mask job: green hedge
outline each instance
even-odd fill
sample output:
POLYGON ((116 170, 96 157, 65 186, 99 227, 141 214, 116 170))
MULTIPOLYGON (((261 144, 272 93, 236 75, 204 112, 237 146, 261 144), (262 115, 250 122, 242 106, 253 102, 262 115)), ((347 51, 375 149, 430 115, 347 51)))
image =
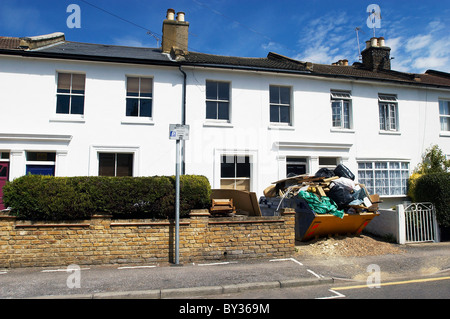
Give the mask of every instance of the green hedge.
POLYGON ((450 173, 434 173, 432 174, 425 174, 416 180, 414 190, 414 199, 418 202, 431 202, 435 205, 438 224, 444 227, 450 227, 450 173))
MULTIPOLYGON (((4 195, 3 199, 7 207, 12 207, 12 213, 21 219, 34 220, 64 220, 89 219, 93 214, 100 213, 112 214, 114 218, 174 218, 175 212, 175 177, 158 176, 150 177, 54 177, 34 175, 26 175, 6 184, 3 189, 4 195)), ((199 209, 208 208, 210 204, 211 187, 207 178, 203 176, 185 175, 180 177, 180 216, 185 217, 191 209, 199 209)))

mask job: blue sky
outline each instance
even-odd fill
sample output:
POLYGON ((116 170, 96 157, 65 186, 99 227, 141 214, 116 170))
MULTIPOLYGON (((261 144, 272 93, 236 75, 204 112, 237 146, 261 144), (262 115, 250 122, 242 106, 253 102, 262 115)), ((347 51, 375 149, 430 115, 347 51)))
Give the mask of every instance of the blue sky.
POLYGON ((423 72, 429 69, 450 72, 450 1, 423 1, 371 0, 367 1, 345 0, 338 1, 322 0, 185 0, 130 0, 124 1, 103 0, 0 0, 0 36, 32 36, 60 31, 66 33, 66 40, 84 42, 134 46, 157 47, 157 41, 147 33, 147 29, 161 37, 162 22, 169 7, 186 13, 186 20, 190 22, 189 50, 213 54, 252 57, 264 57, 271 51, 304 61, 329 64, 345 58, 352 63, 358 60, 358 43, 355 29, 359 27, 360 48, 364 49, 366 40, 373 36, 373 30, 368 28, 366 21, 369 14, 366 10, 369 4, 378 4, 381 9, 381 28, 376 29, 376 37, 385 36, 387 45, 393 48, 391 52, 393 69, 408 72, 423 72), (71 13, 66 10, 70 4, 79 4, 81 11, 81 28, 69 28, 66 22, 71 13))

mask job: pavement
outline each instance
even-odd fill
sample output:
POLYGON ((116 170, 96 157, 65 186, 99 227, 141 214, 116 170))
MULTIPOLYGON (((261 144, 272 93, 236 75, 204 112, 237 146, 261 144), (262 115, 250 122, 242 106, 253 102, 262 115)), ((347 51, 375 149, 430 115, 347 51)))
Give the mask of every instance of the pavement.
POLYGON ((38 268, 0 269, 0 299, 171 299, 215 296, 259 289, 280 289, 313 285, 332 284, 338 281, 365 282, 375 266, 379 268, 382 280, 386 281, 401 278, 414 278, 439 274, 450 273, 450 241, 441 243, 428 243, 398 246, 405 251, 399 254, 357 257, 323 256, 308 256, 297 253, 287 258, 247 260, 225 260, 177 265, 166 264, 112 265, 75 265, 58 267, 38 268))

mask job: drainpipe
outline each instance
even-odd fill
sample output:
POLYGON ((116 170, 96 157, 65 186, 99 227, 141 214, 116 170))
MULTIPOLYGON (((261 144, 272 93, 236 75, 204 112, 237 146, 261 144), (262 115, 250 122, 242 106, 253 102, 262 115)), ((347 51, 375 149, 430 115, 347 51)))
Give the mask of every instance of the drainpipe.
MULTIPOLYGON (((183 81, 182 105, 182 125, 186 125, 186 90, 187 76, 185 72, 182 68, 182 65, 180 65, 179 68, 180 71, 183 75, 184 80, 183 81)), ((185 175, 185 142, 183 139, 181 142, 181 175, 185 175)))

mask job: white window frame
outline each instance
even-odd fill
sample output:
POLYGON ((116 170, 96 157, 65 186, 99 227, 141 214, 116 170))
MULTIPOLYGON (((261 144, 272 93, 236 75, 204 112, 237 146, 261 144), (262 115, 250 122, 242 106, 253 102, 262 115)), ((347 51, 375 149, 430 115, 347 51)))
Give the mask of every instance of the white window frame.
POLYGON ((289 165, 304 165, 305 167, 305 174, 308 174, 309 170, 309 157, 303 156, 286 156, 285 159, 286 163, 286 167, 285 172, 286 170, 286 177, 287 175, 287 170, 289 165))
POLYGON ((56 82, 57 91, 56 95, 62 95, 69 96, 69 112, 67 113, 56 113, 57 115, 68 116, 68 115, 73 116, 81 117, 84 116, 85 112, 86 100, 86 80, 87 78, 85 73, 78 72, 64 71, 57 71, 57 75, 56 82), (69 74, 70 76, 70 92, 68 93, 59 93, 58 90, 58 86, 59 78, 60 74, 69 74), (72 92, 73 88, 73 76, 76 75, 84 75, 85 79, 84 80, 85 89, 83 94, 79 93, 74 93, 72 92), (83 113, 81 114, 72 114, 72 96, 80 96, 84 97, 83 106, 83 113))
POLYGON ((450 133, 450 125, 447 125, 447 129, 443 129, 443 119, 450 119, 450 100, 443 99, 439 99, 439 113, 440 127, 440 131, 446 133, 450 133), (440 111, 442 111, 441 107, 441 103, 447 103, 447 106, 448 114, 444 114, 440 111))
POLYGON ((332 127, 335 129, 350 130, 353 128, 352 117, 352 100, 351 93, 346 91, 331 91, 331 96, 332 118, 332 127), (339 123, 334 123, 334 103, 339 104, 339 123), (348 114, 345 114, 345 106, 346 102, 348 106, 348 114), (348 121, 347 126, 344 118, 348 117, 348 121))
MULTIPOLYGON (((292 86, 285 85, 271 84, 269 86, 269 121, 270 125, 281 126, 292 126, 293 120, 293 90, 292 86), (270 110, 272 106, 285 106, 289 107, 289 122, 280 122, 282 121, 275 122, 271 121, 270 116, 270 110), (277 87, 278 89, 283 88, 288 88, 289 90, 289 104, 285 104, 281 103, 281 97, 279 100, 278 103, 271 103, 270 98, 270 88, 272 88, 273 87, 277 87)), ((279 94, 280 98, 281 94, 279 94)))
POLYGON ((378 102, 379 108, 379 116, 380 132, 399 132, 399 120, 398 103, 396 95, 383 94, 379 94, 378 102))
POLYGON ((90 147, 89 162, 89 167, 88 171, 90 176, 99 176, 99 153, 122 153, 133 154, 133 169, 132 176, 136 177, 140 176, 140 147, 136 146, 97 146, 93 145, 90 147))
MULTIPOLYGON (((227 81, 224 81, 207 79, 206 81, 205 79, 205 121, 209 122, 220 123, 231 123, 231 102, 232 90, 232 86, 231 82, 227 81), (206 88, 207 86, 207 82, 211 82, 216 84, 217 85, 220 83, 224 83, 228 85, 228 99, 226 100, 221 100, 217 95, 217 99, 208 99, 207 96, 206 88), (219 115, 218 106, 219 103, 227 103, 228 105, 228 119, 218 119, 218 113, 219 115), (216 116, 216 118, 208 118, 206 117, 207 109, 207 104, 208 102, 212 102, 217 103, 216 116)), ((217 91, 218 93, 218 88, 217 91)))
POLYGON ((136 116, 127 116, 126 113, 126 109, 125 111, 125 115, 127 119, 132 118, 130 119, 143 118, 150 120, 153 120, 154 108, 153 93, 154 95, 154 81, 153 77, 149 76, 127 75, 126 76, 126 100, 129 98, 138 100, 138 115, 136 116), (128 82, 129 78, 137 78, 139 81, 139 95, 137 96, 129 96, 128 93, 128 82), (142 79, 150 79, 152 82, 152 89, 151 91, 152 97, 145 97, 141 96, 141 83, 142 79), (141 100, 148 100, 152 102, 151 109, 151 115, 150 117, 146 116, 141 116, 141 100))
POLYGON ((258 150, 236 150, 218 149, 214 149, 214 174, 213 183, 212 187, 216 189, 220 189, 221 183, 221 164, 222 156, 248 156, 250 161, 250 192, 254 192, 257 188, 258 182, 258 172, 257 168, 258 158, 258 150))
POLYGON ((410 174, 410 161, 404 160, 366 160, 362 159, 357 161, 358 165, 358 182, 365 185, 370 194, 378 194, 383 197, 403 197, 407 196, 407 185, 410 174), (400 186, 392 185, 392 179, 395 178, 394 172, 400 172, 400 186), (367 177, 361 177, 361 172, 370 172, 372 176, 370 177, 373 185, 367 184, 367 177), (393 188, 394 189, 399 187, 401 188, 400 194, 394 194, 393 188), (371 164, 372 168, 361 168, 362 163, 363 165, 371 164), (376 167, 378 164, 386 164, 386 168, 376 167), (379 192, 380 188, 388 190, 387 195, 384 191, 379 192), (395 168, 393 164, 399 164, 399 168, 395 168), (382 180, 387 180, 387 185, 382 182, 382 180), (406 163, 407 168, 403 167, 406 163), (407 174, 403 176, 405 172, 407 174))

